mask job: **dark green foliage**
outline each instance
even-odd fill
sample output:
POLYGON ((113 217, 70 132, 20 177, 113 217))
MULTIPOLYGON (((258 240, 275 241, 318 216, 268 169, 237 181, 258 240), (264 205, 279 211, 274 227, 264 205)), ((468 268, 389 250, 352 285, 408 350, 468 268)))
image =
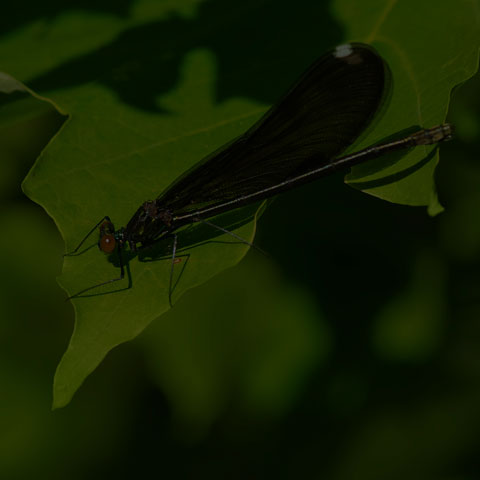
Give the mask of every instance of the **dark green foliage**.
MULTIPOLYGON (((125 224, 142 201, 156 197, 169 184, 208 153, 247 129, 311 62, 333 44, 355 40, 373 44, 389 63, 393 80, 392 95, 382 114, 354 148, 359 148, 412 125, 431 126, 444 121, 451 89, 471 76, 478 66, 478 22, 472 2, 436 2, 434 10, 428 2, 370 2, 370 9, 350 1, 335 1, 330 12, 324 2, 306 2, 294 10, 287 2, 243 1, 236 10, 221 1, 197 2, 186 0, 174 2, 138 2, 129 15, 113 10, 99 11, 91 6, 18 25, 0 44, 0 68, 47 98, 69 118, 42 153, 23 184, 25 194, 41 205, 55 221, 70 251, 84 235, 106 213, 119 226, 125 224), (43 27, 49 31, 46 37, 38 33, 43 27)), ((113 347, 138 335, 150 322, 168 309, 169 260, 134 257, 128 263, 132 286, 127 291, 74 300, 76 324, 71 343, 59 367, 55 381, 55 407, 64 406, 85 379, 113 347)), ((438 152, 421 148, 400 158, 382 159, 357 168, 348 176, 349 183, 383 199, 402 204, 427 206, 432 214, 440 212, 432 176, 438 161, 438 152)), ((208 243, 186 251, 189 256, 176 289, 173 301, 178 301, 182 293, 236 264, 246 254, 246 246, 208 243)), ((117 268, 95 247, 78 257, 66 258, 59 282, 69 294, 117 275, 117 268)), ((234 232, 251 241, 255 233, 254 210, 236 212, 229 221, 242 225, 234 232)), ((1 118, 1 126, 22 115, 23 107, 18 103, 17 117, 9 109, 1 118)), ((158 257, 169 254, 168 244, 156 251, 158 257)), ((230 236, 220 236, 214 240, 231 242, 230 236)), ((287 224, 281 235, 292 235, 287 224)))

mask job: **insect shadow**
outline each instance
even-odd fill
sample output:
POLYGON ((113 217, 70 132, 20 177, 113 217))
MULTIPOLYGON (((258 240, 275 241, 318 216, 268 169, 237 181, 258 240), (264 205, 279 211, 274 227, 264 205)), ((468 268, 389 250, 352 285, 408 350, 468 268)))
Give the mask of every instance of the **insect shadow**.
MULTIPOLYGON (((423 167, 432 160, 439 148, 438 143, 431 151, 420 160, 400 171, 371 180, 361 181, 357 181, 355 177, 362 177, 379 173, 384 170, 396 164, 411 151, 416 147, 412 147, 401 151, 391 152, 387 155, 369 160, 368 165, 364 164, 355 165, 355 173, 350 173, 348 179, 358 190, 366 190, 391 184, 409 176, 423 167)), ((407 128, 388 136, 384 137, 379 143, 391 142, 407 136, 420 129, 418 125, 407 128)))

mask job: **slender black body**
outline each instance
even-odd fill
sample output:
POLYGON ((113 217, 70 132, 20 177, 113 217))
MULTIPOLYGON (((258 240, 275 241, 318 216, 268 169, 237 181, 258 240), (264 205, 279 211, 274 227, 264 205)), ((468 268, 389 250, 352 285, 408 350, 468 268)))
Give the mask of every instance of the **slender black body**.
POLYGON ((142 204, 125 227, 117 230, 107 216, 95 226, 71 254, 75 254, 89 235, 100 225, 99 248, 107 254, 117 249, 120 257, 121 276, 78 292, 74 297, 90 289, 124 278, 124 269, 121 255, 126 243, 132 251, 150 246, 169 236, 174 238, 172 261, 176 251, 176 231, 187 224, 202 222, 224 231, 206 220, 224 212, 271 197, 282 192, 388 152, 416 146, 436 143, 451 138, 452 127, 447 124, 423 130, 397 141, 373 146, 341 158, 340 153, 353 143, 371 121, 383 99, 388 70, 382 58, 370 47, 360 44, 351 44, 338 47, 317 60, 282 99, 243 135, 212 154, 178 180, 156 199, 142 204))

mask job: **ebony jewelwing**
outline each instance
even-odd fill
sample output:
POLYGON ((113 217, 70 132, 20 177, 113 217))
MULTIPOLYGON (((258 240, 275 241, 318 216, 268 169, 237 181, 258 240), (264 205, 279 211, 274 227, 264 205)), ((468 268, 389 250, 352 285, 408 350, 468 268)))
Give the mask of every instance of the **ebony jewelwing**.
POLYGON ((126 245, 133 252, 149 247, 168 237, 173 237, 169 298, 171 304, 173 270, 177 247, 177 230, 186 225, 201 222, 239 239, 236 235, 209 221, 214 216, 262 200, 332 173, 339 169, 344 169, 387 153, 421 145, 428 145, 452 138, 453 127, 447 124, 425 129, 395 141, 375 145, 351 154, 340 156, 357 138, 370 123, 382 102, 388 68, 381 56, 371 46, 355 43, 340 46, 320 57, 302 76, 284 97, 244 134, 209 156, 175 182, 153 201, 144 201, 125 227, 117 229, 107 215, 95 225, 74 250, 66 255, 75 255, 87 238, 99 227, 100 237, 98 244, 100 250, 107 254, 118 251, 120 276, 83 289, 69 298, 73 298, 95 288, 124 279, 125 269, 122 253, 126 245))

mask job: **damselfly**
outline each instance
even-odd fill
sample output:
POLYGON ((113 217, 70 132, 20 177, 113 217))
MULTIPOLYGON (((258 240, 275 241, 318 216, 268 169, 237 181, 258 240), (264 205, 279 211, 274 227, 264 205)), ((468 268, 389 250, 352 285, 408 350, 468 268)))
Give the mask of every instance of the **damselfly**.
POLYGON ((71 297, 76 297, 97 287, 121 280, 125 277, 125 265, 122 253, 126 246, 133 252, 149 247, 169 237, 173 239, 169 299, 171 305, 173 269, 177 250, 177 231, 186 225, 201 222, 239 239, 235 234, 208 220, 214 216, 270 197, 330 174, 339 169, 344 169, 387 153, 421 145, 428 145, 452 138, 452 126, 448 124, 420 130, 399 140, 378 144, 348 155, 340 156, 357 138, 370 123, 381 103, 385 92, 385 81, 388 69, 384 61, 374 49, 366 45, 355 43, 340 46, 319 58, 303 75, 284 97, 243 135, 212 154, 174 183, 154 200, 145 201, 138 209, 125 227, 117 229, 107 215, 100 220, 69 255, 75 255, 89 236, 99 227, 100 236, 98 247, 106 254, 118 252, 120 276, 86 288, 71 297))

